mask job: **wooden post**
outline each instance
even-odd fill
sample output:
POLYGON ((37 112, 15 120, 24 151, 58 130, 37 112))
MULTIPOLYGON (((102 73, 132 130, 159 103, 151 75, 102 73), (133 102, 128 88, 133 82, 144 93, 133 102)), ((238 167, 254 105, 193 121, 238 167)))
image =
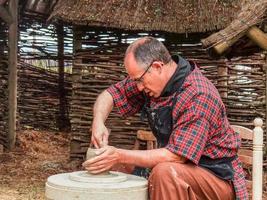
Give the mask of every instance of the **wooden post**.
POLYGON ((66 104, 65 90, 64 83, 64 28, 62 24, 56 26, 57 30, 58 48, 58 85, 59 103, 59 113, 58 126, 60 131, 64 130, 66 123, 65 125, 66 119, 66 110, 65 112, 66 104))
POLYGON ((18 9, 18 0, 10 0, 8 5, 9 9, 9 12, 12 18, 12 24, 10 24, 9 29, 8 43, 9 49, 9 54, 8 59, 9 65, 8 86, 8 107, 9 105, 8 112, 8 146, 10 150, 14 148, 16 139, 16 123, 17 101, 17 42, 18 20, 18 15, 17 17, 18 9))
POLYGON ((222 98, 223 99, 227 98, 227 86, 228 82, 227 80, 228 70, 227 66, 219 65, 218 68, 218 73, 219 77, 218 84, 218 90, 220 94, 220 95, 222 98))
POLYGON ((255 200, 262 200, 262 194, 263 184, 262 186, 263 180, 263 131, 262 127, 263 123, 262 119, 258 118, 257 117, 254 121, 254 125, 255 127, 253 130, 253 159, 252 180, 253 184, 252 191, 252 199, 255 200))
MULTIPOLYGON (((265 62, 265 65, 264 63, 263 68, 265 72, 265 88, 266 86, 265 91, 265 102, 267 102, 267 51, 264 51, 263 54, 265 62)), ((267 132, 267 103, 265 103, 265 132, 266 134, 267 132)), ((267 146, 266 144, 264 151, 267 155, 267 146)), ((267 142, 267 133, 266 135, 265 141, 266 140, 267 142)))
MULTIPOLYGON (((75 63, 80 63, 83 61, 79 59, 77 59, 77 51, 81 50, 82 48, 82 31, 81 31, 79 26, 74 26, 73 29, 73 55, 74 55, 72 72, 73 76, 72 77, 72 88, 74 88, 76 87, 77 82, 80 77, 80 70, 75 67, 76 66, 75 63)), ((76 140, 71 140, 70 145, 70 154, 71 156, 72 152, 76 152, 81 149, 80 142, 76 140)), ((76 89, 73 89, 72 92, 72 96, 74 96, 76 95, 75 90, 76 89)), ((88 139, 89 137, 89 129, 88 131, 88 139)), ((72 121, 72 119, 69 120, 72 121)), ((89 143, 89 138, 88 141, 89 143)))

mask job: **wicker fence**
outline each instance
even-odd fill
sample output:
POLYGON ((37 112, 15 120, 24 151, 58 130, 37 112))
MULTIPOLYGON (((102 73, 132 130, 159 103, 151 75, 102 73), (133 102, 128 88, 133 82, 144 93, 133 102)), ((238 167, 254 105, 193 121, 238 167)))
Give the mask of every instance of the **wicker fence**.
MULTIPOLYGON (((201 67, 204 74, 213 82, 220 92, 227 109, 228 116, 231 124, 237 124, 246 126, 252 129, 252 122, 255 117, 262 117, 265 122, 265 112, 266 114, 265 101, 265 81, 266 79, 264 66, 266 62, 262 55, 258 53, 253 54, 247 57, 234 58, 230 61, 224 59, 216 60, 211 60, 207 55, 200 45, 195 43, 186 45, 180 44, 173 45, 169 47, 170 50, 198 63, 201 67)), ((123 79, 126 74, 122 65, 123 57, 126 45, 122 45, 105 47, 101 46, 99 48, 79 51, 75 56, 75 61, 73 71, 73 93, 71 103, 71 120, 72 130, 71 157, 82 157, 89 143, 90 137, 90 130, 92 119, 92 108, 97 95, 111 84, 123 79)), ((110 144, 127 149, 132 149, 136 134, 136 130, 141 129, 147 129, 147 122, 141 122, 138 115, 127 119, 123 119, 113 111, 107 121, 107 126, 111 129, 110 144)))
POLYGON ((69 124, 68 117, 69 109, 68 100, 71 93, 71 83, 68 81, 69 77, 68 75, 65 79, 65 91, 66 99, 64 107, 66 112, 65 122, 60 119, 59 108, 60 107, 59 102, 58 74, 57 73, 42 69, 40 69, 25 63, 20 63, 20 67, 18 75, 18 91, 19 95, 18 102, 19 127, 33 127, 38 129, 47 130, 58 130, 59 123, 65 123, 66 129, 69 129, 69 124))
MULTIPOLYGON (((69 99, 71 95, 71 84, 69 75, 65 77, 65 90, 66 100, 64 105, 66 112, 65 111, 66 116, 62 120, 59 111, 59 98, 58 75, 57 73, 37 68, 28 64, 20 62, 18 66, 18 104, 17 109, 18 113, 17 122, 17 129, 24 128, 31 128, 43 130, 58 130, 59 123, 64 123, 66 130, 70 129, 69 114, 69 99)), ((6 60, 0 59, 0 144, 7 145, 7 120, 8 115, 7 110, 8 98, 7 87, 8 65, 6 60)))
MULTIPOLYGON (((65 122, 68 127, 68 119, 70 119, 72 132, 71 151, 71 157, 83 157, 85 151, 89 144, 93 105, 97 95, 111 84, 123 79, 126 75, 125 71, 122 65, 123 57, 127 44, 136 38, 145 35, 149 35, 146 33, 126 33, 107 31, 84 31, 84 36, 81 42, 83 47, 77 51, 75 57, 72 77, 65 76, 65 93, 66 99, 65 103, 66 115, 65 122)), ((152 37, 165 38, 165 43, 172 52, 178 53, 187 58, 197 62, 200 66, 204 74, 213 82, 220 92, 227 109, 228 116, 231 124, 237 124, 246 126, 252 129, 252 122, 255 117, 262 117, 265 122, 266 104, 265 99, 266 85, 265 87, 266 78, 265 74, 266 62, 265 58, 259 53, 252 53, 248 56, 239 57, 235 57, 229 61, 224 59, 216 60, 211 60, 206 53, 197 42, 188 41, 177 36, 165 35, 161 33, 151 33, 152 37), (174 41, 179 38, 180 41, 174 41)), ((36 68, 24 63, 20 63, 18 76, 18 127, 32 127, 42 129, 57 129, 59 119, 58 74, 41 69, 36 68)), ((107 122, 107 126, 111 129, 110 144, 123 148, 131 149, 135 140, 136 130, 141 129, 148 129, 147 122, 141 122, 138 115, 127 119, 123 119, 113 111, 107 122)), ((7 61, 0 58, 0 82, 1 86, 0 103, 0 142, 5 144, 7 125, 7 61)), ((50 29, 39 31, 40 34, 49 33, 50 29)), ((32 58, 43 59, 36 54, 32 58)), ((23 58, 27 59, 27 54, 23 54, 23 58)), ((52 58, 56 58, 54 52, 52 58)))
MULTIPOLYGON (((94 102, 98 94, 105 89, 111 84, 123 79, 125 72, 121 64, 122 58, 122 54, 117 52, 123 52, 116 48, 117 53, 110 53, 104 50, 102 55, 100 52, 81 52, 76 55, 77 60, 81 60, 85 61, 81 63, 75 62, 73 70, 73 93, 71 103, 71 125, 72 131, 71 154, 72 157, 83 157, 83 153, 88 149, 91 124, 92 120, 92 111, 94 102)), ((147 128, 146 123, 140 121, 137 116, 126 119, 120 119, 122 118, 113 111, 107 121, 107 126, 111 129, 110 144, 113 145, 124 148, 131 148, 134 141, 135 140, 136 130, 142 128, 147 128)))
POLYGON ((8 73, 7 68, 8 70, 8 64, 6 58, 1 58, 0 56, 0 144, 6 144, 7 140, 7 120, 8 112, 7 114, 8 100, 7 88, 8 84, 8 73))

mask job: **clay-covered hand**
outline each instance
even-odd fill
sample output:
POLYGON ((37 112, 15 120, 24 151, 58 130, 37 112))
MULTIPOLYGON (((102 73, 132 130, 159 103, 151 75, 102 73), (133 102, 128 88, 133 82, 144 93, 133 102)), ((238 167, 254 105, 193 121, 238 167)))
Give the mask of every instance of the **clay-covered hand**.
POLYGON ((117 149, 118 148, 116 148, 112 146, 106 146, 102 148, 101 148, 96 152, 97 156, 84 162, 82 165, 84 166, 86 170, 93 174, 98 174, 109 170, 116 164, 120 162, 120 155, 117 149))
POLYGON ((105 123, 101 123, 94 121, 93 122, 92 129, 91 144, 93 144, 95 148, 100 148, 106 146, 108 143, 109 131, 105 125, 103 124, 105 123))

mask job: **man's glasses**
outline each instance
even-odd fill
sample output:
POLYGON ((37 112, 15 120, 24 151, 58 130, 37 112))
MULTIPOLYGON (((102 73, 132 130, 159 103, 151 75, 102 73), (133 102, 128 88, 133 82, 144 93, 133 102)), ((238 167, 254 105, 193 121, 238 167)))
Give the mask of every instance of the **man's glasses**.
POLYGON ((133 79, 133 81, 135 81, 137 83, 141 83, 143 80, 143 78, 148 71, 151 67, 154 61, 151 62, 151 63, 144 72, 139 78, 133 79))

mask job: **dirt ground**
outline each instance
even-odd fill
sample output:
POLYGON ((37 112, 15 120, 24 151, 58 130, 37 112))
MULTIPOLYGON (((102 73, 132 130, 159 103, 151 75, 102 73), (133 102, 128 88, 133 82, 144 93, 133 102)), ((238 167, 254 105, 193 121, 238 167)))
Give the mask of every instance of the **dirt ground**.
POLYGON ((14 151, 0 154, 0 200, 45 200, 44 192, 45 184, 47 177, 54 174, 67 172, 70 171, 80 170, 81 163, 77 161, 70 162, 69 157, 69 134, 67 133, 50 132, 27 130, 17 133, 18 137, 16 147, 14 151))
MULTIPOLYGON (((45 200, 44 190, 47 177, 54 174, 67 172, 81 170, 81 161, 69 161, 69 133, 50 132, 40 131, 26 130, 17 133, 18 137, 15 150, 11 152, 0 153, 0 200, 45 200)), ((264 184, 265 191, 267 188, 267 175, 265 175, 264 184)), ((267 200, 267 196, 265 192, 264 199, 267 200)))

